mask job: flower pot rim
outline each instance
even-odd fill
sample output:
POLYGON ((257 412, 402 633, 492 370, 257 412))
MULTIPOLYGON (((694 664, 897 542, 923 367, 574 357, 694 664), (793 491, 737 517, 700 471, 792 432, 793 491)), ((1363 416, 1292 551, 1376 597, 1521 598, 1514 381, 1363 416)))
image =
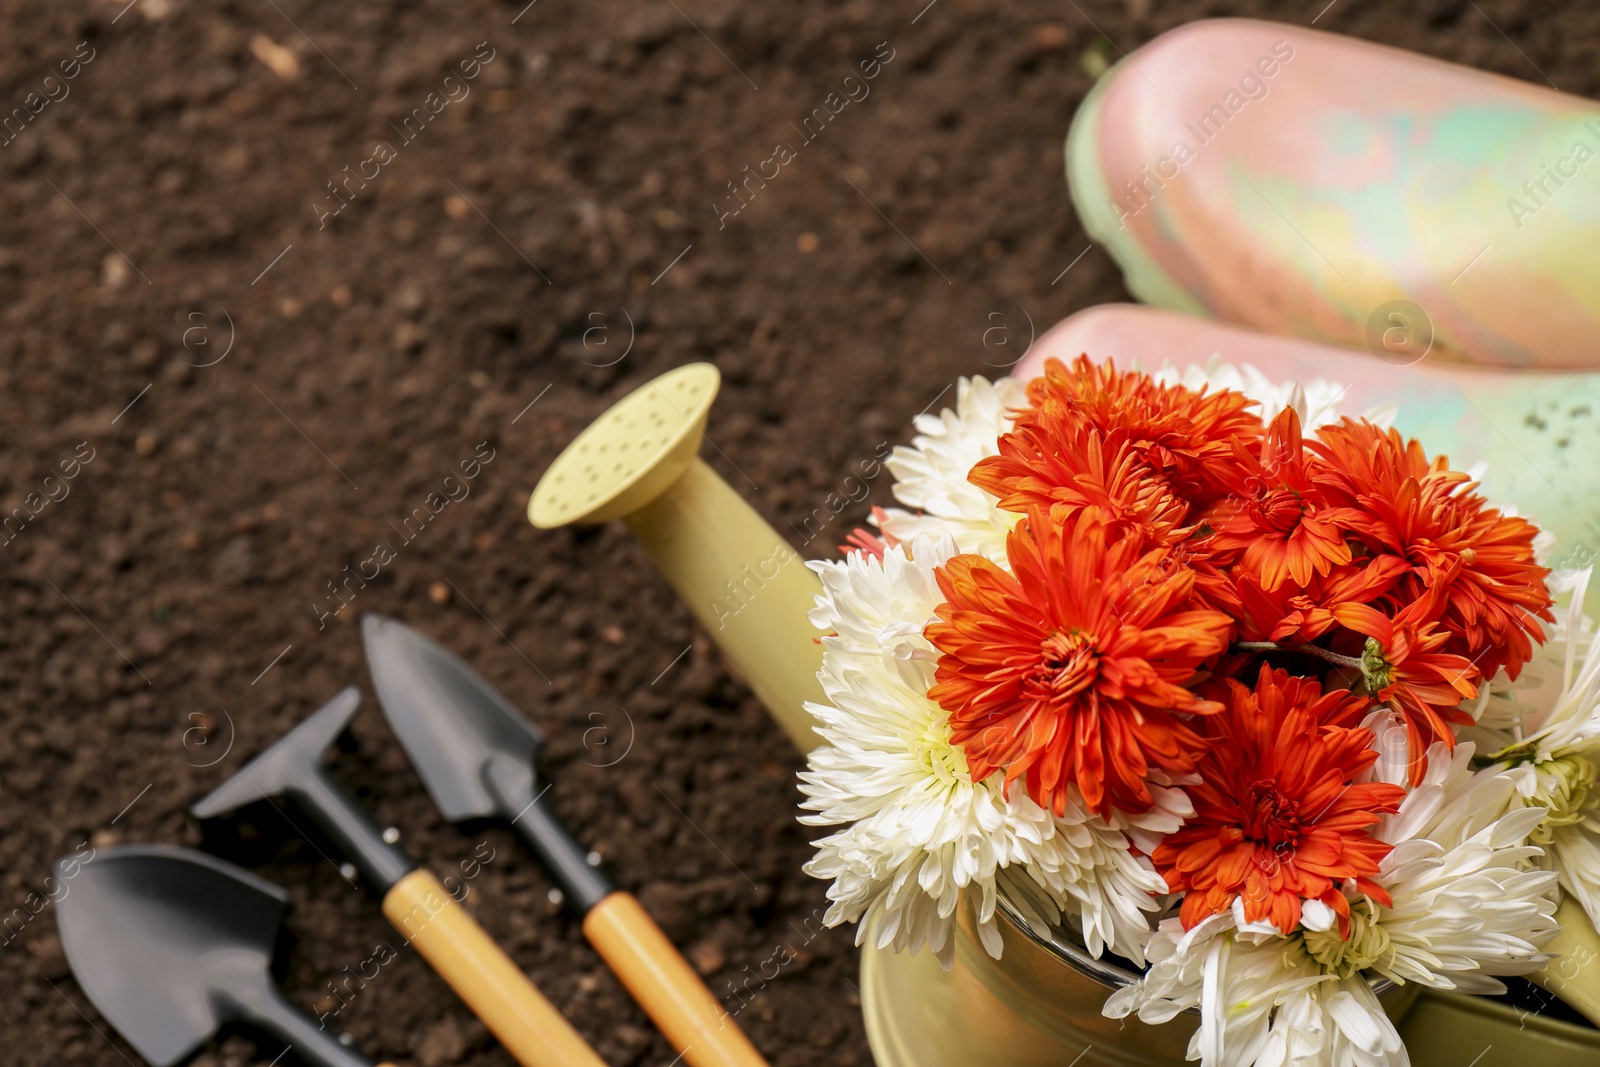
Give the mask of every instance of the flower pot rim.
POLYGON ((1137 983, 1142 973, 1109 960, 1092 956, 1084 946, 1069 939, 1070 931, 1051 925, 1051 936, 1041 936, 1002 895, 997 902, 997 913, 1035 945, 1083 975, 1113 989, 1121 988, 1137 983))
MULTIPOLYGON (((1039 948, 1083 975, 1112 989, 1118 989, 1135 984, 1143 973, 1104 958, 1096 958, 1081 944, 1070 938, 1070 931, 1053 926, 1049 937, 1038 934, 1007 900, 1002 897, 997 902, 997 912, 1026 938, 1039 948)), ((1379 996, 1399 987, 1393 980, 1386 978, 1367 979, 1373 994, 1379 996)), ((1199 1016, 1198 1008, 1190 1007, 1180 1014, 1199 1016)))

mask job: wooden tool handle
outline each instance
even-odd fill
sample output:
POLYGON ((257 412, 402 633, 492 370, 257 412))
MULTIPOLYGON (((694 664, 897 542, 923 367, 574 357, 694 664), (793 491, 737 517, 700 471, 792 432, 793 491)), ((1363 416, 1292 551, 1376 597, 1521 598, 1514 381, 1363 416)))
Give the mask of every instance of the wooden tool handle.
POLYGON ((768 1067, 764 1060, 715 996, 711 993, 633 896, 621 891, 610 894, 585 915, 582 926, 587 938, 690 1067, 768 1067))
POLYGON ((383 899, 383 913, 524 1067, 606 1067, 601 1059, 429 870, 419 868, 406 875, 390 889, 383 899))

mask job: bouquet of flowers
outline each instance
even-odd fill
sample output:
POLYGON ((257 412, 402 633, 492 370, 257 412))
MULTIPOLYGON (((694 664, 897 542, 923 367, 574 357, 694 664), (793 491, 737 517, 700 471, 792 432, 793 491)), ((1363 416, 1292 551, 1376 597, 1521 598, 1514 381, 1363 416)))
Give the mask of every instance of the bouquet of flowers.
POLYGON ((932 951, 949 967, 956 907, 967 896, 985 949, 999 956, 998 904, 1040 932, 1069 927, 1093 955, 1112 953, 1144 968, 1139 982, 1111 993, 1103 1012, 1158 1023, 1196 1007, 1202 1019, 1189 1053, 1206 1064, 1405 1064, 1405 1051, 1372 988, 1384 980, 1473 993, 1503 992, 1499 978, 1540 968, 1563 892, 1600 917, 1600 654, 1581 611, 1587 572, 1557 578, 1537 561, 1547 546, 1535 525, 1485 501, 1473 479, 1387 426, 1386 413, 1339 418, 1340 387, 1322 381, 1276 386, 1252 367, 1144 373, 1079 359, 1069 366, 1053 359, 1033 382, 962 380, 954 410, 917 418, 918 437, 889 461, 901 509, 874 509, 876 532, 856 531, 842 561, 812 562, 824 585, 811 619, 823 633, 821 745, 801 775, 806 823, 834 828, 806 870, 830 882, 828 923, 854 922, 882 948, 932 951), (1558 627, 1552 593, 1568 590, 1573 606, 1558 627))

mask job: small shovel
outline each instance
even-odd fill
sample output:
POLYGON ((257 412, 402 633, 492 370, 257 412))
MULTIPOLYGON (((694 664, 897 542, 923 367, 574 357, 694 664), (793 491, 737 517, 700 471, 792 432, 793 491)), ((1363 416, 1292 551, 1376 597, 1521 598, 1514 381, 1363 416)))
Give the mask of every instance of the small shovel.
POLYGON ((605 1067, 603 1061, 435 876, 376 826, 369 814, 330 776, 320 760, 324 749, 343 732, 360 703, 359 691, 349 686, 190 809, 197 819, 213 818, 276 794, 292 797, 380 893, 384 915, 524 1067, 605 1067))
POLYGON ((363 617, 363 635, 374 685, 382 709, 443 816, 452 822, 494 816, 512 821, 581 917, 586 936, 690 1067, 767 1067, 759 1053, 633 896, 616 889, 542 799, 535 769, 543 739, 536 727, 471 667, 436 643, 395 621, 370 614, 363 617))
POLYGON ((99 1011, 145 1059, 157 1067, 179 1064, 227 1023, 245 1024, 282 1042, 310 1067, 372 1067, 374 1061, 346 1046, 289 1002, 271 980, 270 965, 289 897, 283 889, 220 860, 185 848, 146 845, 102 848, 88 862, 72 856, 57 862, 56 873, 71 890, 58 904, 58 924, 65 953, 80 987, 99 1011))

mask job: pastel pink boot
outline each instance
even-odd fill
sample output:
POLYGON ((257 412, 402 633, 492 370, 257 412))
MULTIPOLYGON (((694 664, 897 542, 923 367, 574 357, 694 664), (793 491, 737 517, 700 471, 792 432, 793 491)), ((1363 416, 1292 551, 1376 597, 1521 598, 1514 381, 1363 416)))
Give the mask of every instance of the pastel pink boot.
POLYGON ((1103 305, 1078 312, 1040 336, 1012 373, 1024 380, 1038 375, 1049 357, 1069 362, 1081 354, 1154 373, 1169 362, 1176 373, 1209 373, 1211 383, 1239 388, 1241 383, 1214 366, 1227 363, 1237 370, 1253 367, 1260 376, 1244 375, 1247 393, 1259 394, 1262 380, 1303 384, 1313 424, 1330 417, 1330 411, 1357 417, 1387 405, 1398 430, 1423 442, 1433 452, 1448 455, 1455 470, 1469 470, 1481 463, 1484 491, 1496 502, 1513 504, 1556 536, 1552 565, 1587 567, 1600 553, 1600 383, 1600 371, 1531 373, 1467 367, 1427 359, 1408 365, 1386 363, 1365 352, 1281 337, 1136 305, 1103 305))
POLYGON ((1225 19, 1197 22, 1166 33, 1127 57, 1101 78, 1072 122, 1066 164, 1072 197, 1088 231, 1121 264, 1129 290, 1147 303, 1251 326, 1264 331, 1380 350, 1402 329, 1432 358, 1527 369, 1600 365, 1600 104, 1535 85, 1351 38, 1267 22, 1225 19))

